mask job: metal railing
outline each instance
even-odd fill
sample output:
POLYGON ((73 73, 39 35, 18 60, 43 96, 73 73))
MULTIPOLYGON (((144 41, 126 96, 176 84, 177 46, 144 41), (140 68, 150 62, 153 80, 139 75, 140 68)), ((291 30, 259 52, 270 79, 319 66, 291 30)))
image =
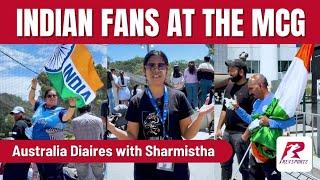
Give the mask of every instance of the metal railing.
MULTIPOLYGON (((308 134, 306 133, 311 133, 312 142, 313 150, 313 154, 319 154, 317 151, 318 148, 316 148, 320 145, 318 141, 316 146, 315 139, 317 134, 314 134, 318 132, 314 122, 318 119, 320 120, 320 114, 313 113, 300 111, 296 111, 295 117, 296 119, 295 131, 293 131, 295 134, 297 136, 302 133, 302 136, 306 136, 308 134), (300 129, 299 127, 302 125, 302 126, 300 129)), ((289 131, 292 132, 292 130, 289 131)))
MULTIPOLYGON (((319 152, 317 152, 319 149, 320 143, 315 141, 318 135, 318 130, 315 123, 319 118, 320 120, 320 114, 313 113, 300 111, 296 111, 295 115, 296 123, 295 127, 292 127, 288 129, 291 134, 295 134, 295 136, 301 135, 304 136, 311 136, 312 142, 312 154, 315 155, 319 155, 319 152)), ((313 162, 313 169, 311 173, 299 172, 288 172, 287 174, 296 179, 311 180, 315 180, 319 179, 319 174, 312 174, 313 170, 320 167, 315 167, 315 165, 313 162)))

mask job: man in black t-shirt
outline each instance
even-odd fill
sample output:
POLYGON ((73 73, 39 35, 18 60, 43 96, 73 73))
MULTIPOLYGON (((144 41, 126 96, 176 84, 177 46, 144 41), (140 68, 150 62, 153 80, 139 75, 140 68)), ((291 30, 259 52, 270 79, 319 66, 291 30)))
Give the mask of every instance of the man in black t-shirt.
MULTIPOLYGON (((9 113, 14 116, 15 123, 12 129, 11 133, 11 137, 15 140, 28 140, 27 136, 25 134, 25 128, 31 126, 31 121, 28 119, 26 119, 24 114, 25 112, 23 107, 17 106, 9 113)), ((4 166, 4 170, 3 179, 26 179, 28 178, 28 174, 29 168, 31 163, 6 163, 4 166)))
MULTIPOLYGON (((226 102, 224 99, 223 107, 220 116, 219 121, 216 132, 216 137, 220 137, 230 143, 234 151, 233 151, 237 156, 238 162, 240 162, 244 155, 248 147, 249 142, 244 142, 241 138, 241 136, 245 131, 248 125, 248 124, 241 120, 241 118, 236 114, 234 110, 226 108, 226 102), (221 129, 224 124, 227 125, 224 132, 222 137, 221 129)), ((236 98, 236 99, 240 106, 244 109, 250 114, 252 110, 252 106, 254 99, 249 93, 246 76, 247 68, 245 62, 241 60, 237 59, 233 61, 227 61, 226 64, 228 67, 228 71, 231 78, 225 90, 224 98, 236 98)), ((221 164, 222 169, 221 174, 221 180, 229 180, 232 175, 233 154, 230 159, 226 162, 221 164)), ((249 168, 248 170, 249 157, 247 156, 244 160, 240 168, 240 171, 242 175, 242 179, 245 180, 249 179, 249 168)))

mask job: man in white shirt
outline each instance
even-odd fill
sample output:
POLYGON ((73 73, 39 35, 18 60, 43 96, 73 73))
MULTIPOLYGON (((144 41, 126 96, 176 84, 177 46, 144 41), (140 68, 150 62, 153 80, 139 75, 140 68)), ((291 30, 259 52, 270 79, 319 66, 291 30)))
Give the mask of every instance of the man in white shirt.
POLYGON ((213 85, 214 75, 214 69, 212 65, 210 63, 210 59, 212 59, 208 56, 205 56, 204 58, 204 62, 200 64, 198 69, 197 72, 197 76, 199 81, 200 87, 199 107, 201 107, 205 102, 207 95, 209 92, 210 87, 213 85))

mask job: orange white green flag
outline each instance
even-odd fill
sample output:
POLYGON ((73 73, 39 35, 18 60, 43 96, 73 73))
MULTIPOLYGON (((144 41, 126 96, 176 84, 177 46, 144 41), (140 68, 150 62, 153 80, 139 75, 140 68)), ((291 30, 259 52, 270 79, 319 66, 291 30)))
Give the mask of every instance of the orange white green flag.
POLYGON ((96 95, 96 91, 102 87, 103 85, 95 69, 93 59, 89 51, 85 45, 76 44, 64 44, 57 47, 54 53, 50 59, 45 66, 45 70, 47 74, 50 81, 63 100, 66 100, 70 98, 77 98, 76 106, 81 107, 91 102, 95 99, 96 95))

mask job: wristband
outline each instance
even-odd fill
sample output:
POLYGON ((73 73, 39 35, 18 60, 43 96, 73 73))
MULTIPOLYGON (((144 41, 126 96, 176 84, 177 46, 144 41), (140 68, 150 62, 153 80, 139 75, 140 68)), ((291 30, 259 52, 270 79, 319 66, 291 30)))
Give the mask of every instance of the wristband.
POLYGON ((76 108, 76 106, 71 106, 70 104, 69 108, 76 108))
POLYGON ((36 88, 31 87, 32 90, 36 90, 36 88))

